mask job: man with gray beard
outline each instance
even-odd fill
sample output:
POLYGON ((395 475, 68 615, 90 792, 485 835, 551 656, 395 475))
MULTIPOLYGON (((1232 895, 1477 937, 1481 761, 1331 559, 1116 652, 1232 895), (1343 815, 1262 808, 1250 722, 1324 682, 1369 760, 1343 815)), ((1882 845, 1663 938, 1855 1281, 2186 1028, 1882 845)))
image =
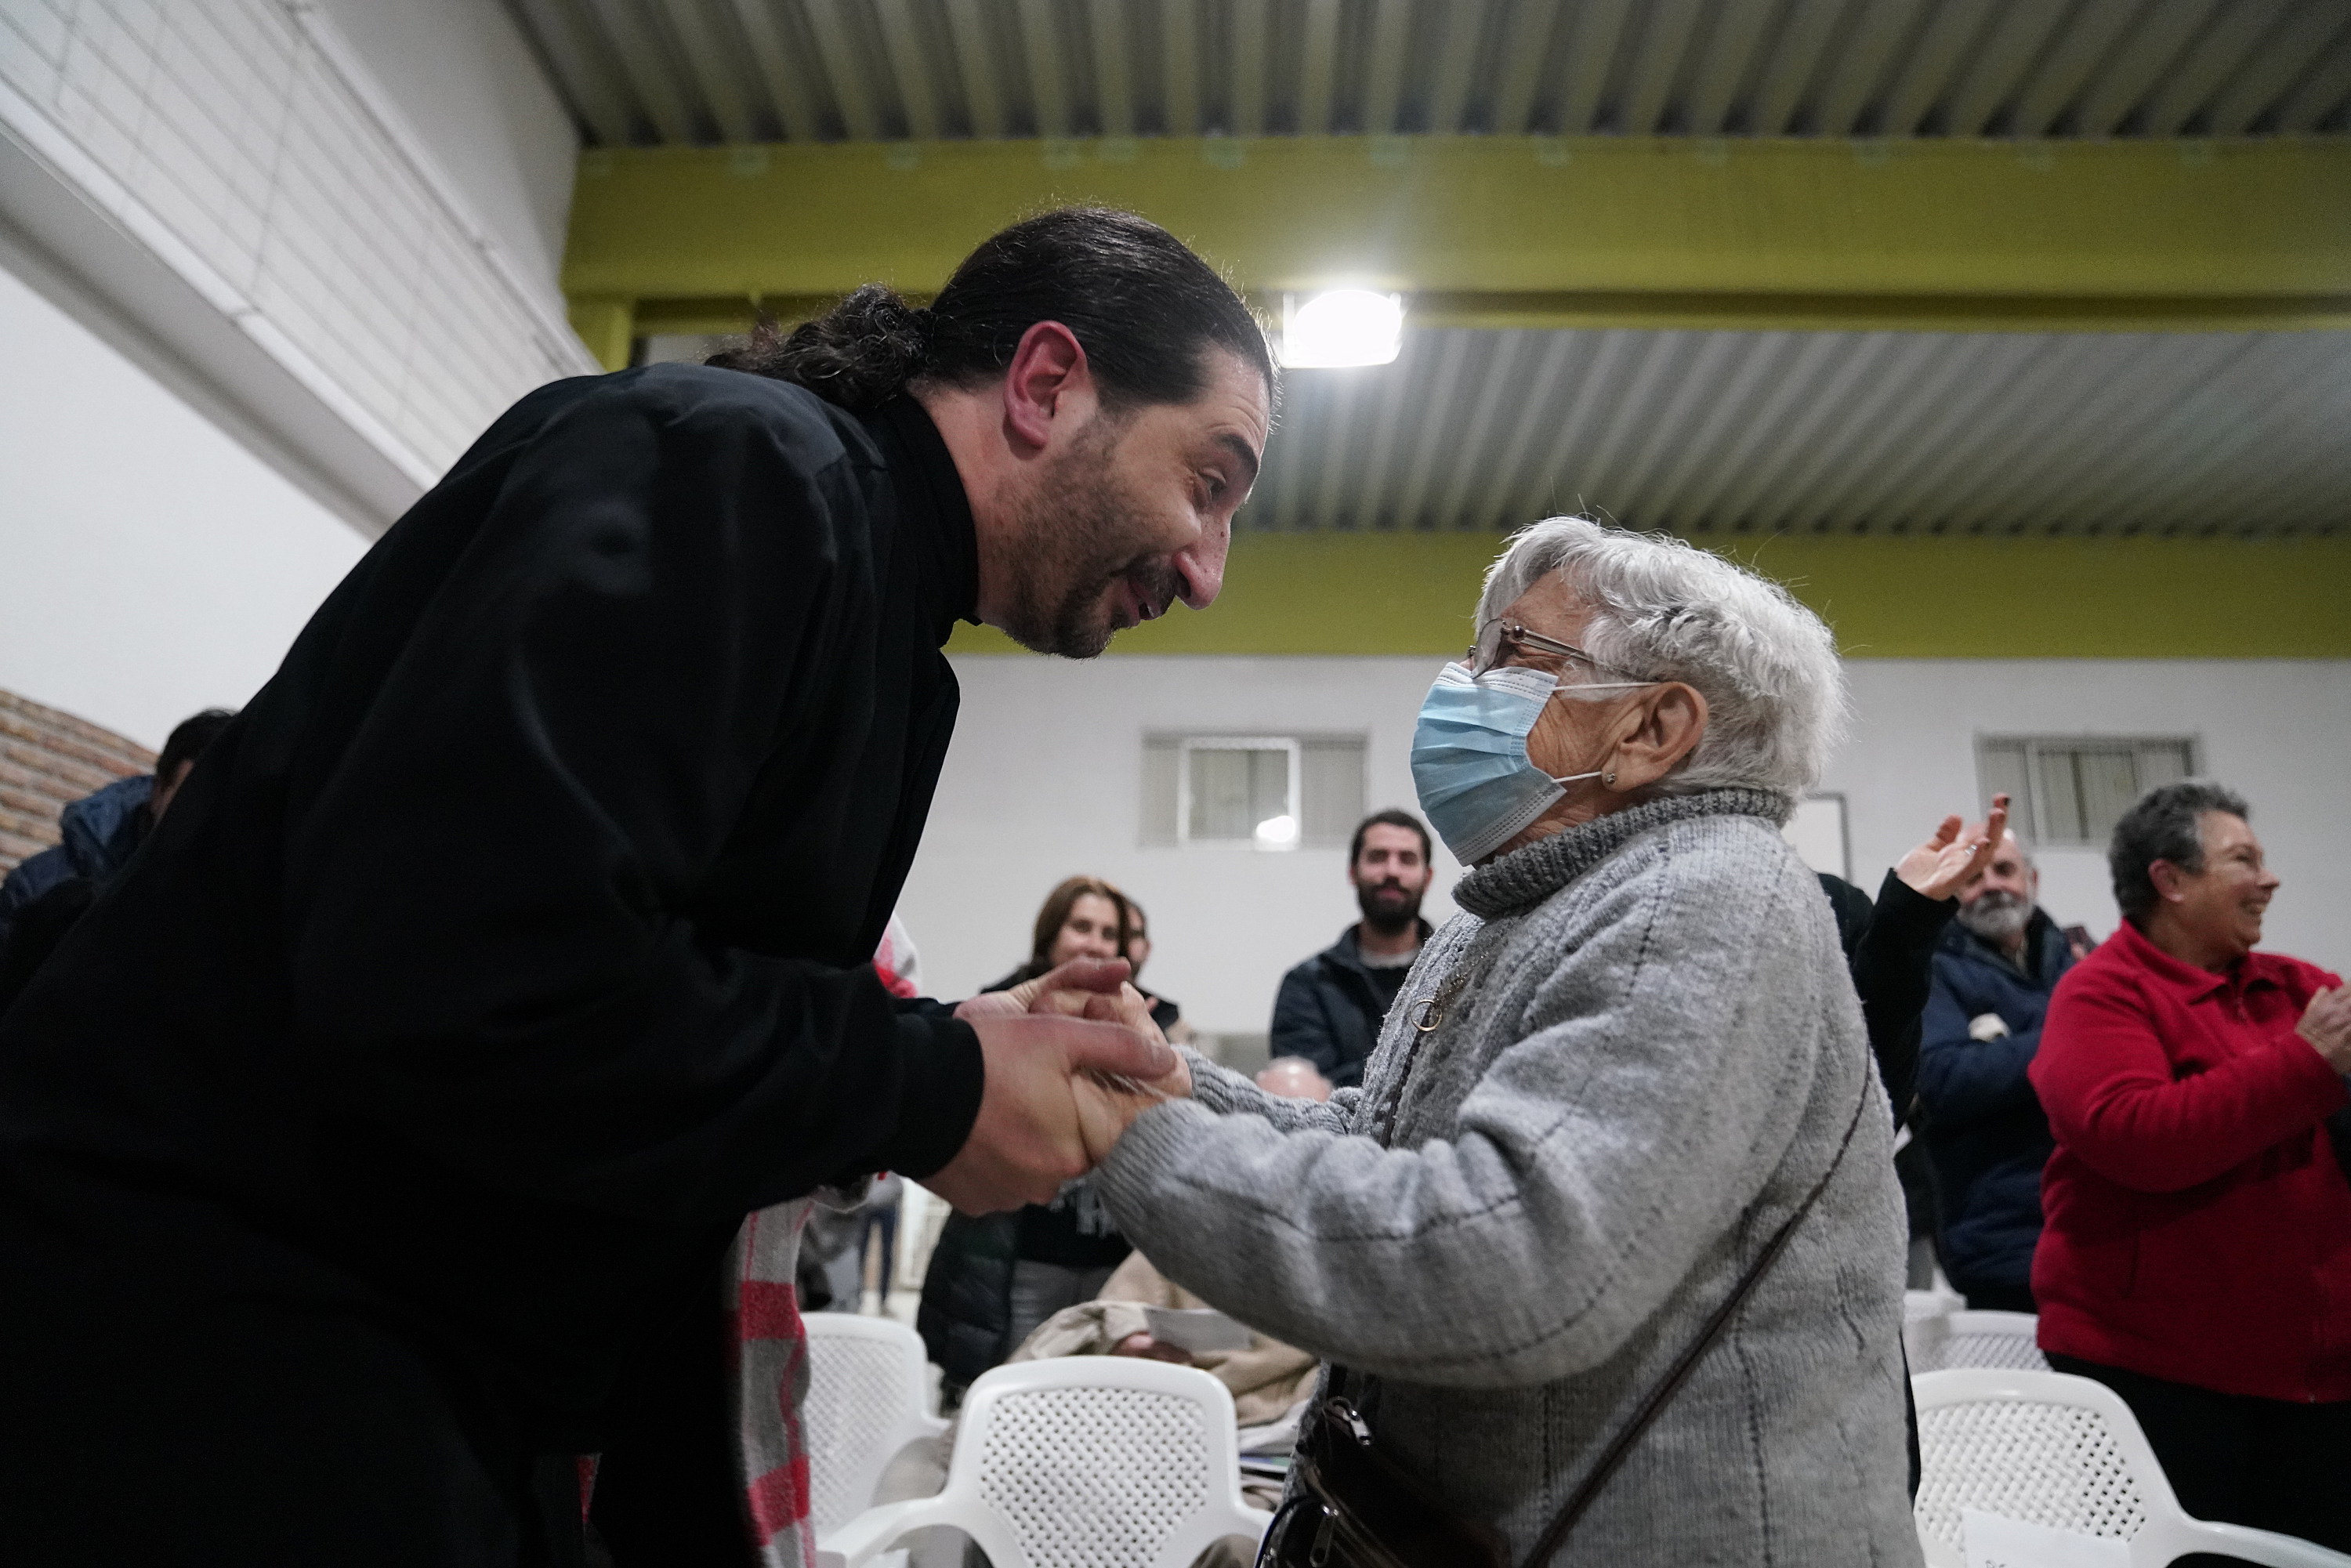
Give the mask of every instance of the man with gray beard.
POLYGON ((2038 873, 2013 833, 2005 835, 1989 864, 1959 888, 1960 908, 1934 957, 1932 989, 1923 1020, 1918 1087, 1926 1116, 1923 1135, 1940 1194, 1939 1248, 1944 1271, 1972 1309, 2034 1312, 2030 1270, 2042 1226, 2040 1176, 2053 1146, 2047 1120, 2026 1073, 2039 1048, 2043 1020, 2056 982, 2076 958, 2065 934, 2036 903, 2038 873))

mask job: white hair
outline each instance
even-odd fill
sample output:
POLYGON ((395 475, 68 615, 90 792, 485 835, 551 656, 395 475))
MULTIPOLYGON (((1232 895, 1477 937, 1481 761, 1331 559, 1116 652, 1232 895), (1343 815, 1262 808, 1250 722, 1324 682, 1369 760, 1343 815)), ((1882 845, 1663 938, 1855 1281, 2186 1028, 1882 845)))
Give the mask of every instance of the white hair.
POLYGON ((1579 643, 1610 672, 1569 671, 1562 689, 1617 679, 1682 682, 1700 692, 1709 713, 1699 744, 1656 789, 1667 795, 1738 786, 1797 799, 1815 784, 1844 729, 1848 702, 1842 666, 1830 629, 1780 585, 1677 538, 1610 528, 1583 517, 1557 517, 1535 523, 1515 534, 1487 575, 1477 614, 1480 629, 1546 576, 1557 572, 1592 614, 1579 643))

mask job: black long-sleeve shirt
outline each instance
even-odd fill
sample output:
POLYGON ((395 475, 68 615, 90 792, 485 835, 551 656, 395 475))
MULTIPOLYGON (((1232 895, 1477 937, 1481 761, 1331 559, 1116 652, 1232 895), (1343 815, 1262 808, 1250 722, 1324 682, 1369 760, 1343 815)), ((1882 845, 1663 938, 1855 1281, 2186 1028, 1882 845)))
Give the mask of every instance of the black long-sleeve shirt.
POLYGON ((63 1334, 138 1333, 145 1318, 254 1291, 345 1297, 489 1379, 540 1421, 588 1431, 648 1311, 718 1252, 744 1213, 863 1170, 927 1174, 953 1156, 976 1114, 983 1075, 976 1036, 937 1007, 893 999, 869 965, 913 856, 956 715, 956 684, 939 646, 977 591, 974 528, 949 453, 911 400, 860 419, 787 384, 734 371, 665 365, 547 386, 520 402, 371 550, 302 632, 280 671, 205 755, 157 832, 0 1024, 0 1320, 63 1334))
POLYGON ((1917 1083, 1922 1018, 1931 990, 1933 956, 1942 934, 1959 906, 1956 899, 1932 899, 1912 889, 1890 870, 1881 885, 1876 904, 1855 885, 1823 873, 1819 879, 1835 911, 1842 943, 1862 1008, 1869 1040, 1897 1126, 1907 1118, 1917 1083))

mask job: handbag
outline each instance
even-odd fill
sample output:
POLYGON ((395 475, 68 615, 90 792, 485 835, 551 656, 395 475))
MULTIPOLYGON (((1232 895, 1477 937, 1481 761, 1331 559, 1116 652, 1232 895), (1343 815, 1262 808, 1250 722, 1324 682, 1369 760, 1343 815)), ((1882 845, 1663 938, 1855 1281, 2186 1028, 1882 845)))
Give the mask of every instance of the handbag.
MULTIPOLYGON (((1322 1399, 1301 1427, 1292 1467, 1293 1485, 1262 1541, 1257 1568, 1511 1568, 1508 1547, 1492 1525, 1455 1513, 1435 1500, 1416 1479, 1376 1450, 1369 1426, 1346 1393, 1349 1375, 1334 1365, 1322 1399)), ((1844 1160, 1867 1104, 1868 1073, 1864 1074, 1862 1094, 1835 1155, 1813 1187, 1608 1446, 1550 1524, 1527 1560, 1530 1568, 1548 1565, 1645 1431, 1654 1423, 1783 1251, 1844 1160)))

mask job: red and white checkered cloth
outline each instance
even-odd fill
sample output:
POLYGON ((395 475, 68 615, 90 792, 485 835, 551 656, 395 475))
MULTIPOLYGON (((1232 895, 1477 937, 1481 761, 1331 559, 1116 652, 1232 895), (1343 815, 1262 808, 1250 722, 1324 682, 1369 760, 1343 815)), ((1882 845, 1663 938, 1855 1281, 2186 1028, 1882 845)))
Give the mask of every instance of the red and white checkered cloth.
POLYGON ((797 1305, 794 1281, 799 1234, 811 1201, 800 1199, 755 1213, 745 1221, 730 1255, 728 1309, 736 1349, 738 1478, 745 1488, 747 1521, 767 1568, 812 1568, 816 1542, 811 1526, 810 1460, 799 1414, 809 1380, 808 1343, 797 1305))

